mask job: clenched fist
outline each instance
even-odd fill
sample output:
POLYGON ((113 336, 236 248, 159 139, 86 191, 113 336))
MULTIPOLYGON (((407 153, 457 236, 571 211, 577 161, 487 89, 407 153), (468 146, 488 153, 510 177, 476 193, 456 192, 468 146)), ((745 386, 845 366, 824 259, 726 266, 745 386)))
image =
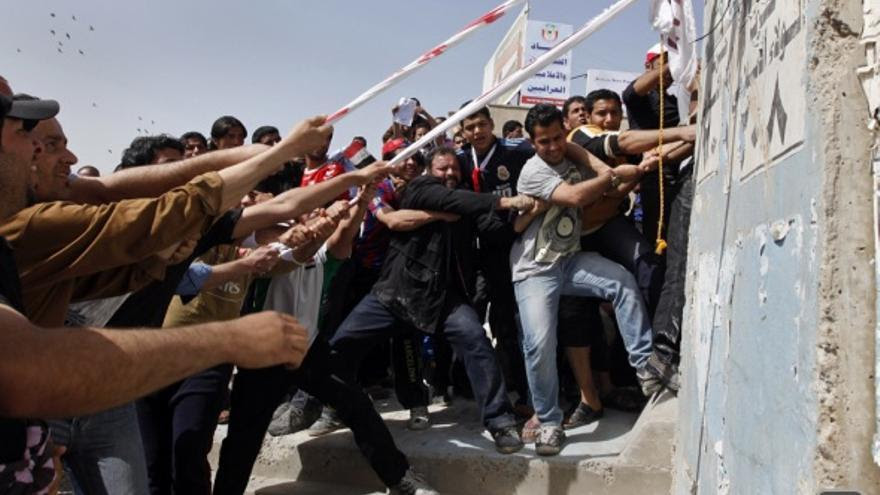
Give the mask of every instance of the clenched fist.
POLYGON ((298 368, 302 362, 308 350, 308 331, 292 316, 268 311, 249 315, 227 322, 231 337, 232 363, 243 368, 260 368, 283 364, 289 367, 298 368))
POLYGON ((315 116, 297 124, 289 134, 289 135, 275 146, 281 147, 289 157, 299 156, 313 152, 327 145, 333 133, 333 127, 329 125, 325 125, 326 116, 315 116))

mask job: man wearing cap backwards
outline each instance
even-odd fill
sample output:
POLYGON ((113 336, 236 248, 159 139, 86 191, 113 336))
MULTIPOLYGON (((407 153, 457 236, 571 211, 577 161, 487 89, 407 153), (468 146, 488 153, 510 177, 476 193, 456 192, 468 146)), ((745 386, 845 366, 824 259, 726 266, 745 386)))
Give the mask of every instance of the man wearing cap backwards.
MULTIPOLYGON (((15 257, 5 238, 0 237, 0 329, 0 439, 0 493, 43 493, 54 479, 53 451, 44 422, 34 420, 5 418, 54 417, 93 412, 120 404, 202 369, 224 362, 234 362, 242 366, 257 367, 283 363, 298 367, 306 351, 306 332, 293 318, 271 313, 265 313, 226 323, 193 326, 159 334, 147 331, 113 332, 86 328, 45 330, 33 325, 21 315, 26 311, 15 257), (115 380, 105 379, 112 373, 115 380)), ((12 101, 8 83, 0 77, 0 217, 12 218, 26 207, 29 200, 31 162, 43 150, 29 133, 38 122, 51 118, 58 112, 58 104, 53 101, 12 101)), ((225 175, 231 187, 244 180, 247 171, 241 169, 225 175)), ((67 228, 62 218, 53 218, 51 232, 67 228)), ((33 269, 40 272, 34 284, 39 284, 46 264, 35 263, 33 269)), ((213 202, 222 205, 227 198, 215 192, 213 202)), ((82 249, 76 243, 61 247, 71 250, 82 249)), ((64 299, 55 303, 66 309, 67 303, 64 299)), ((49 243, 51 231, 42 237, 49 243)))

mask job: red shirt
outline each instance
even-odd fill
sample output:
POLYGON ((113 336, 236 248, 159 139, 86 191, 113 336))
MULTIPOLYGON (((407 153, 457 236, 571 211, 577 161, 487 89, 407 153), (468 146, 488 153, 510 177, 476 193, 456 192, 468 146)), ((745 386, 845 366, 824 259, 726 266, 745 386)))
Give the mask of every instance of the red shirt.
POLYGON ((303 175, 300 186, 303 187, 320 183, 324 181, 345 173, 345 169, 340 163, 328 162, 315 169, 305 169, 303 175))

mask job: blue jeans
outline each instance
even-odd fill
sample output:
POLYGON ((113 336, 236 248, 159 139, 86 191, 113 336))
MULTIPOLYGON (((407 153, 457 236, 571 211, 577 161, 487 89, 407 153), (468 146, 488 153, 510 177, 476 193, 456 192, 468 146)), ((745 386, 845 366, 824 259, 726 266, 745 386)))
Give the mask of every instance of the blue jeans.
POLYGON ((130 403, 106 411, 86 416, 51 421, 52 436, 55 443, 68 447, 63 459, 65 471, 72 480, 76 494, 137 495, 148 493, 145 458, 134 404, 130 403))
POLYGON ((652 335, 651 324, 641 292, 632 274, 623 267, 593 252, 579 252, 556 262, 550 270, 517 282, 514 286, 523 329, 523 345, 528 380, 534 406, 541 424, 561 425, 563 415, 558 403, 559 388, 556 365, 558 307, 561 294, 597 298, 612 302, 623 341, 629 355, 629 364, 638 369, 644 365, 652 350, 652 335))
MULTIPOLYGON (((491 431, 515 425, 511 404, 506 394, 506 387, 491 344, 474 309, 468 304, 461 303, 453 306, 445 320, 441 331, 455 352, 463 358, 476 400, 481 407, 483 424, 491 431)), ((367 294, 344 321, 330 342, 334 371, 350 383, 355 383, 355 375, 363 358, 369 350, 379 342, 411 331, 411 327, 402 323, 383 306, 373 294, 367 294)))

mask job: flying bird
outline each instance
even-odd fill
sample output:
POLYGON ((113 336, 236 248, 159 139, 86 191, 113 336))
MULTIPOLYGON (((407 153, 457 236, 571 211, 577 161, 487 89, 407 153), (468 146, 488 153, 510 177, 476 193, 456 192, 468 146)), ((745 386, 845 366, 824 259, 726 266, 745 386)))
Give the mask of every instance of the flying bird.
POLYGON ((82 51, 81 49, 79 50, 78 51, 80 55, 84 55, 83 49, 82 51))
POLYGON ((69 41, 71 38, 71 37, 69 33, 65 33, 66 36, 69 41))
POLYGON ((50 13, 50 16, 54 18, 55 17, 56 17, 55 13, 50 13))
POLYGON ((54 29, 53 29, 49 31, 51 32, 50 33, 54 36, 56 35, 56 33, 54 29))
POLYGON ((97 105, 97 104, 93 102, 92 105, 92 107, 95 107, 96 109, 97 105))
POLYGON ((63 42, 59 41, 58 42, 58 46, 63 46, 63 42))
POLYGON ((21 53, 23 51, 19 48, 17 48, 17 53, 21 53))
POLYGON ((138 120, 141 121, 144 119, 140 116, 138 116, 138 120))
POLYGON ((62 49, 61 48, 57 48, 57 50, 59 53, 63 53, 62 49))
POLYGON ((108 153, 112 154, 113 153, 112 149, 108 149, 108 153))
POLYGON ((89 28, 90 31, 95 31, 94 27, 90 25, 89 28))
POLYGON ((75 15, 73 15, 72 18, 73 21, 76 21, 77 20, 75 15))

